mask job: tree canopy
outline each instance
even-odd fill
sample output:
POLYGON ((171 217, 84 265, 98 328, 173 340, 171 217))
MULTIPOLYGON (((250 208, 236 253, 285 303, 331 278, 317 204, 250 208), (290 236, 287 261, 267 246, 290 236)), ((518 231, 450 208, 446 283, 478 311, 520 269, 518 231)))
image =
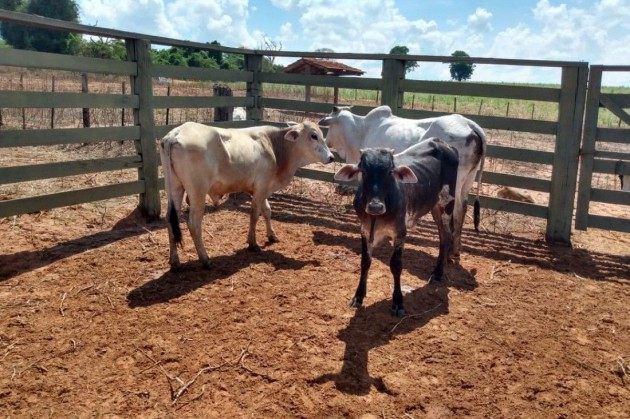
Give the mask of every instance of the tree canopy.
MULTIPOLYGON (((454 61, 449 66, 450 70, 451 78, 458 81, 466 80, 470 79, 474 71, 475 65, 468 61, 454 61)), ((453 57, 461 58, 470 57, 465 51, 457 50, 450 55, 453 57)))
MULTIPOLYGON (((76 53, 71 49, 77 45, 72 42, 72 37, 69 32, 50 30, 4 22, 0 27, 0 34, 5 41, 14 48, 29 49, 39 51, 59 53, 76 53)), ((75 0, 0 0, 0 8, 74 22, 78 22, 78 6, 75 0)))
MULTIPOLYGON (((408 55, 409 51, 409 47, 402 45, 396 45, 390 50, 389 54, 391 54, 408 55)), ((408 73, 418 68, 419 66, 418 62, 416 61, 405 61, 405 72, 408 73)))

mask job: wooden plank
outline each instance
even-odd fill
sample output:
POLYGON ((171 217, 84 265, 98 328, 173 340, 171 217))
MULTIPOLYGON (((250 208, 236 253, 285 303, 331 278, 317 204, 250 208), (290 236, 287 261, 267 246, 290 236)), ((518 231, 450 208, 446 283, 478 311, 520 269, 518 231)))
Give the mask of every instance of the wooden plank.
MULTIPOLYGON (((485 129, 496 129, 514 131, 556 135, 557 130, 557 122, 526 119, 469 114, 462 114, 463 116, 476 122, 485 129)), ((406 109, 400 109, 398 115, 406 118, 417 119, 435 117, 450 114, 447 112, 442 112, 418 110, 406 109)))
POLYGON ((140 133, 140 128, 136 126, 128 126, 124 127, 73 128, 57 129, 21 130, 4 130, 0 132, 0 148, 12 147, 33 146, 66 144, 87 143, 93 143, 117 140, 134 140, 139 139, 140 133))
POLYGON ((141 193, 144 191, 144 181, 133 181, 128 182, 90 188, 24 198, 2 201, 0 201, 0 218, 52 209, 55 208, 97 201, 141 193))
MULTIPOLYGON (((540 205, 509 200, 486 196, 480 196, 480 206, 483 208, 491 209, 530 216, 541 218, 548 218, 548 211, 547 207, 540 205)), ((471 205, 474 203, 475 197, 474 195, 468 195, 468 204, 471 205)))
POLYGON ((630 125, 630 115, 626 112, 615 102, 613 100, 610 95, 600 94, 600 103, 607 109, 616 116, 621 119, 625 123, 630 125))
POLYGON ((291 74, 283 73, 271 73, 263 72, 261 75, 261 82, 268 83, 274 83, 294 85, 304 85, 361 89, 367 89, 374 90, 381 89, 382 85, 382 80, 378 78, 350 77, 344 77, 320 75, 291 74))
POLYGON ((329 113, 334 105, 329 103, 311 102, 306 102, 298 100, 280 99, 260 97, 261 107, 268 108, 301 111, 323 113, 329 113))
POLYGON ((626 160, 630 161, 630 153, 619 152, 613 151, 597 150, 594 152, 594 156, 597 157, 606 158, 611 159, 626 160))
POLYGON ((28 26, 45 28, 99 36, 122 39, 143 39, 156 44, 182 47, 208 51, 218 51, 243 54, 255 51, 249 49, 228 47, 207 43, 188 41, 158 36, 137 33, 82 24, 39 16, 0 9, 0 20, 24 24, 28 26))
POLYGON ((0 51, 0 66, 9 66, 31 68, 82 72, 124 75, 133 75, 137 74, 137 68, 135 63, 108 59, 93 58, 51 53, 6 48, 0 51))
POLYGON ((402 107, 403 93, 401 84, 405 76, 405 61, 393 59, 384 59, 382 65, 382 75, 383 81, 381 91, 381 105, 388 105, 394 114, 398 116, 398 110, 402 107))
POLYGON ((601 96, 606 98, 610 100, 616 104, 619 108, 630 108, 630 94, 620 93, 601 93, 601 96))
POLYGON ((552 88, 529 86, 519 86, 503 84, 458 82, 444 81, 414 80, 402 80, 402 89, 406 92, 418 92, 434 94, 441 94, 463 96, 472 96, 529 100, 557 102, 560 96, 560 89, 556 88, 552 88))
POLYGON ((596 139, 599 110, 599 99, 601 88, 602 70, 593 66, 590 70, 587 94, 587 99, 584 120, 584 127, 581 151, 581 164, 577 198, 575 221, 575 228, 579 230, 587 230, 588 216, 591 192, 593 165, 593 160, 596 144, 596 139))
POLYGON ((630 175, 630 162, 619 161, 611 160, 607 160, 597 158, 593 160, 593 171, 598 173, 602 173, 618 175, 630 175))
POLYGON ((138 107, 139 101, 136 95, 105 94, 89 93, 49 92, 3 91, 0 91, 0 101, 2 107, 11 108, 120 108, 134 108, 138 107))
MULTIPOLYGON (((226 121, 205 123, 205 125, 223 128, 246 128, 251 127, 257 125, 252 121, 226 121)), ((160 138, 164 136, 173 129, 181 125, 182 124, 173 124, 171 125, 159 125, 155 126, 154 130, 156 137, 160 137, 160 138)))
MULTIPOLYGON (((630 72, 630 65, 599 65, 600 68, 605 71, 628 72, 630 72)), ((594 67, 596 66, 591 66, 594 67)))
POLYGON ((494 145, 487 145, 487 156, 490 157, 518 161, 542 164, 553 164, 554 154, 551 152, 518 148, 494 145))
POLYGON ((630 205, 630 192, 623 191, 617 190, 611 190, 596 188, 591 188, 591 201, 601 202, 622 205, 630 205))
POLYGON ((551 184, 549 180, 535 178, 515 175, 501 173, 488 171, 484 171, 482 177, 482 182, 485 184, 491 184, 514 187, 543 192, 549 192, 551 184))
POLYGON ((144 181, 144 190, 139 199, 139 207, 144 216, 149 220, 160 219, 160 198, 158 184, 158 173, 156 136, 154 131, 153 98, 153 90, 151 72, 151 43, 145 40, 126 40, 127 58, 137 63, 138 75, 130 78, 131 84, 131 92, 138 97, 139 105, 134 111, 134 125, 140 126, 140 141, 135 145, 142 158, 142 165, 138 171, 139 180, 144 181))
POLYGON ((135 156, 125 156, 110 158, 105 158, 88 160, 66 161, 62 162, 21 166, 7 167, 0 168, 0 184, 6 184, 45 179, 49 179, 90 173, 139 168, 142 164, 141 156, 135 156))
POLYGON ((191 80, 216 81, 232 81, 236 82, 240 81, 247 82, 252 81, 253 77, 253 73, 248 71, 233 70, 215 69, 188 67, 167 65, 152 65, 151 72, 152 77, 164 77, 176 79, 191 80))
POLYGON ((604 142, 610 142, 626 144, 630 144, 630 129, 624 128, 597 128, 597 140, 604 142))
MULTIPOLYGON (((257 50, 257 52, 266 56, 289 57, 304 57, 334 59, 378 60, 390 59, 401 60, 408 60, 424 62, 430 62, 449 63, 455 61, 463 61, 461 57, 427 55, 410 55, 394 54, 372 53, 353 53, 341 52, 337 53, 302 51, 285 51, 257 50)), ((577 67, 588 68, 588 63, 577 61, 557 61, 547 60, 513 59, 480 57, 469 57, 464 60, 472 63, 520 66, 551 67, 577 67)))
POLYGON ((246 120, 260 121, 263 117, 263 106, 262 101, 263 87, 261 79, 263 59, 262 55, 254 54, 249 54, 245 56, 245 69, 253 73, 253 78, 251 82, 247 82, 246 87, 246 96, 252 100, 253 102, 247 105, 246 114, 246 120))
POLYGON ((297 171, 295 176, 308 179, 320 181, 339 183, 334 181, 334 172, 328 172, 321 170, 305 168, 301 168, 297 170, 297 171))
POLYGON ((607 230, 612 230, 621 232, 630 233, 630 219, 625 219, 608 216, 592 215, 588 215, 588 223, 589 227, 597 228, 607 230))
POLYGON ((253 99, 246 97, 210 96, 153 96, 153 104, 155 108, 204 108, 226 106, 251 106, 253 103, 253 99))
POLYGON ((552 165, 551 186, 549 200, 549 210, 547 223, 546 236, 549 241, 570 244, 570 240, 578 170, 579 152, 582 129, 588 72, 588 68, 578 67, 566 67, 562 69, 561 86, 561 95, 559 106, 558 131, 556 137, 553 166, 552 165))

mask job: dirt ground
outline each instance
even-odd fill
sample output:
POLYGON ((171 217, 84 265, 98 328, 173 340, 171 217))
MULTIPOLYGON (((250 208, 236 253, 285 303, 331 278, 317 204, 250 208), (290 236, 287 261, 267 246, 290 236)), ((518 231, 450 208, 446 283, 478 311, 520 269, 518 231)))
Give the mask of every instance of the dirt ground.
MULTIPOLYGON (((499 417, 627 417, 630 413, 630 235, 592 230, 574 235, 574 249, 547 247, 539 230, 514 235, 491 228, 485 219, 480 235, 466 229, 461 266, 449 266, 444 284, 427 283, 437 252, 436 230, 425 221, 410 234, 403 256, 406 316, 401 319, 389 316, 392 281, 387 263, 390 248, 381 248, 371 270, 365 307, 357 311, 347 307, 358 281, 360 243, 354 214, 342 203, 333 204, 299 193, 280 193, 273 197, 274 225, 282 241, 255 253, 245 252, 248 198, 236 195, 217 210, 209 209, 204 219, 205 240, 214 268, 206 271, 197 263, 190 237, 184 228, 183 272, 171 273, 167 261, 167 237, 164 221, 146 224, 134 211, 135 197, 109 201, 107 212, 96 211, 93 203, 0 221, 0 416, 176 416, 307 416, 448 417, 464 415, 499 417)), ((257 235, 262 242, 264 227, 260 221, 257 235)))

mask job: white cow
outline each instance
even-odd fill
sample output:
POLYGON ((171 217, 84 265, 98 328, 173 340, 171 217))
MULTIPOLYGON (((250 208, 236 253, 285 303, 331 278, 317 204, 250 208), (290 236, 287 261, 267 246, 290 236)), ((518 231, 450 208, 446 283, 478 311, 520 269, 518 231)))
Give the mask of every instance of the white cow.
MULTIPOLYGON (((454 215, 454 238, 451 255, 455 260, 459 258, 461 243, 461 234, 466 208, 466 200, 477 173, 482 171, 486 150, 486 139, 484 131, 474 122, 458 114, 416 120, 401 118, 393 115, 389 106, 381 106, 372 110, 364 117, 352 113, 349 107, 334 107, 330 115, 320 120, 319 125, 330 127, 326 139, 327 145, 337 150, 340 156, 350 163, 357 164, 360 158, 361 149, 377 147, 392 148, 396 154, 419 142, 434 137, 441 139, 458 150, 459 156, 459 166, 456 186, 454 215)), ((475 230, 478 230, 479 218, 479 208, 478 197, 480 192, 481 180, 479 180, 474 211, 475 230)))
POLYGON ((236 107, 233 109, 233 113, 232 120, 235 121, 242 121, 246 120, 246 109, 243 107, 236 107))
POLYGON ((160 150, 167 190, 168 206, 167 212, 170 252, 169 262, 173 268, 179 266, 176 244, 182 242, 178 216, 184 193, 189 197, 190 209, 188 224, 199 259, 206 268, 211 264, 202 240, 201 223, 205 208, 205 197, 208 193, 213 201, 218 202, 223 195, 233 192, 246 192, 253 196, 248 238, 248 250, 261 250, 256 241, 255 227, 261 211, 265 220, 268 242, 279 241, 270 223, 271 209, 267 198, 274 192, 288 185, 299 167, 317 162, 332 163, 334 156, 326 145, 320 128, 312 122, 305 121, 285 128, 266 126, 238 129, 223 129, 192 122, 188 122, 172 130, 162 139, 160 150))

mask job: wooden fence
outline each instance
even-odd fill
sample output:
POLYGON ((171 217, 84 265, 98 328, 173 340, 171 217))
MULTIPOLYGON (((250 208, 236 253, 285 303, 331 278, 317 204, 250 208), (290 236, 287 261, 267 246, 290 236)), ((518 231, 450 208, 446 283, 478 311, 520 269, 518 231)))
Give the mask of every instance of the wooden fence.
MULTIPOLYGON (((396 115, 417 118, 437 116, 444 113, 402 108, 404 92, 417 92, 554 102, 558 103, 558 119, 551 121, 492 116, 466 115, 485 128, 555 135, 555 152, 492 145, 488 146, 488 156, 500 159, 552 165, 551 180, 492 172, 484 172, 484 183, 519 187, 549 193, 549 206, 525 203, 484 196, 481 206, 547 219, 547 238, 554 241, 569 242, 578 167, 578 158, 588 71, 587 62, 469 58, 471 63, 561 68, 561 88, 498 85, 485 83, 456 83, 405 79, 404 60, 449 63, 453 57, 440 56, 303 52, 297 51, 266 51, 230 48, 89 26, 0 10, 0 20, 9 21, 47 28, 122 39, 127 43, 128 62, 6 49, 0 51, 0 65, 122 75, 130 77, 131 94, 67 93, 0 91, 0 107, 92 108, 101 107, 134 108, 134 126, 119 127, 0 131, 0 147, 30 146, 122 140, 135 140, 136 155, 115 158, 0 168, 0 184, 129 168, 138 168, 138 181, 0 202, 0 217, 134 194, 140 194, 140 207, 148 218, 160 217, 159 188, 164 184, 158 177, 158 161, 155 141, 175 126, 156 126, 153 117, 154 108, 241 106, 247 107, 247 121, 220 123, 227 127, 244 127, 277 122, 263 120, 263 108, 324 113, 330 112, 332 104, 264 97, 263 83, 272 83, 379 90, 382 104, 388 104, 396 115), (262 71, 263 56, 282 56, 377 60, 382 62, 382 78, 344 77, 267 73, 262 71), (156 65, 150 63, 150 43, 243 54, 245 58, 245 71, 235 71, 156 65), (237 81, 246 83, 246 97, 205 97, 153 96, 152 77, 164 77, 190 80, 237 81)), ((303 168, 297 175, 317 180, 332 181, 332 173, 303 168)), ((362 114, 368 113, 371 107, 355 106, 352 111, 362 114)))
POLYGON ((598 119, 600 108, 606 108, 626 124, 630 126, 630 114, 623 108, 630 108, 630 94, 614 94, 601 92, 602 77, 605 72, 630 72, 630 66, 611 66, 593 65, 590 69, 586 108, 584 122, 584 133, 582 141, 582 159, 575 222, 576 229, 584 230, 590 227, 621 231, 630 232, 630 219, 624 218, 589 214, 590 201, 600 202, 630 206, 630 192, 610 190, 593 187, 593 172, 620 175, 630 175, 630 153, 611 151, 597 150, 597 143, 613 143, 630 144, 630 128, 610 128, 598 127, 598 119))

